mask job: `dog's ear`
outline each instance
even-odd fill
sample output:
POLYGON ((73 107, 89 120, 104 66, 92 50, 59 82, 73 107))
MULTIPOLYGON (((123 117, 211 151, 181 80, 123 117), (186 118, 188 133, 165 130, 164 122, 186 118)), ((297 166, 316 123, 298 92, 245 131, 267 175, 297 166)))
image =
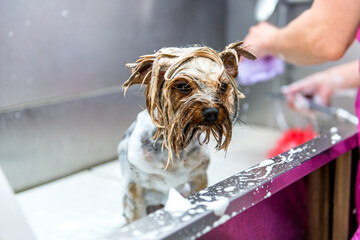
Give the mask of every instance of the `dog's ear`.
POLYGON ((236 42, 231 44, 226 47, 224 51, 223 51, 219 54, 228 73, 233 77, 237 77, 238 73, 238 63, 240 59, 240 55, 251 60, 256 60, 257 58, 254 54, 246 50, 242 47, 243 41, 239 42, 236 42))
POLYGON ((128 80, 123 84, 123 88, 125 93, 126 93, 129 87, 135 84, 141 84, 141 85, 149 83, 152 69, 153 63, 154 60, 149 58, 143 57, 139 58, 135 63, 130 63, 126 64, 126 66, 131 72, 132 73, 128 80))

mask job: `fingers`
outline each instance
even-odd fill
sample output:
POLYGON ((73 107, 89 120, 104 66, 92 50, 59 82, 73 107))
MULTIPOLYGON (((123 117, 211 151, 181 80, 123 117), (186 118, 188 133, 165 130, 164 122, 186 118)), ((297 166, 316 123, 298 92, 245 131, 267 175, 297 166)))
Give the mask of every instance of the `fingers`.
MULTIPOLYGON (((310 79, 312 78, 307 78, 300 80, 287 86, 283 86, 281 90, 281 91, 286 97, 289 107, 295 110, 304 110, 304 107, 299 107, 299 99, 305 98, 305 96, 310 98, 314 98, 313 97, 316 91, 316 84, 310 79)), ((304 101, 300 101, 301 104, 304 101)))
POLYGON ((258 24, 249 28, 249 31, 247 35, 244 40, 244 46, 248 46, 249 51, 253 52, 258 58, 266 57, 266 56, 271 54, 272 52, 272 45, 271 39, 273 39, 273 35, 278 31, 278 28, 270 24, 265 22, 262 22, 258 24))
POLYGON ((333 94, 332 88, 326 87, 319 89, 318 94, 317 96, 319 97, 318 99, 314 98, 314 101, 319 104, 324 105, 328 105, 328 107, 331 103, 332 98, 333 94))
POLYGON ((305 79, 296 82, 290 85, 282 87, 281 91, 282 91, 283 94, 288 95, 293 95, 299 93, 304 94, 302 95, 307 95, 311 94, 311 93, 314 88, 313 84, 305 79))

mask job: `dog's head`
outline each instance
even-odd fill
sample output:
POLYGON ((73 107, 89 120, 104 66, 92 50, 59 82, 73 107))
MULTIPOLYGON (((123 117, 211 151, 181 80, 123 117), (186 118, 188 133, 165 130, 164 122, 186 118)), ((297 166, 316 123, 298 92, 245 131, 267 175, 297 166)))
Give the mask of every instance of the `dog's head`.
POLYGON ((154 139, 163 138, 163 146, 167 148, 169 153, 169 159, 172 159, 172 149, 179 158, 179 152, 188 145, 195 135, 201 144, 209 143, 211 133, 217 142, 216 150, 227 149, 231 139, 232 127, 232 122, 237 118, 239 98, 245 97, 237 88, 234 79, 238 73, 238 64, 240 56, 255 60, 255 56, 241 47, 242 41, 228 45, 225 50, 219 53, 208 47, 164 48, 151 55, 142 56, 134 63, 126 65, 133 73, 123 86, 125 93, 131 85, 136 84, 146 85, 145 94, 147 109, 153 122, 157 128, 154 139), (204 137, 200 138, 201 133, 205 133, 204 137))

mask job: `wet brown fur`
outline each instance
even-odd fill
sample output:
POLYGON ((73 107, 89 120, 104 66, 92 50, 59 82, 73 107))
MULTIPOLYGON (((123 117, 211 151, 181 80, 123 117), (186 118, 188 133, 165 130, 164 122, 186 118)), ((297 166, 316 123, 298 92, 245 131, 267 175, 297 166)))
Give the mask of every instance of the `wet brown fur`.
POLYGON ((130 182, 128 186, 128 192, 130 196, 125 195, 123 201, 124 210, 125 209, 131 209, 131 207, 127 205, 132 205, 136 207, 133 210, 133 218, 132 220, 138 219, 144 215, 143 210, 135 206, 142 206, 143 204, 143 195, 144 189, 139 185, 134 182, 130 182))
POLYGON ((243 42, 236 42, 226 47, 224 51, 219 53, 208 47, 172 48, 164 48, 153 54, 142 56, 134 63, 126 64, 132 73, 130 77, 123 85, 125 94, 129 87, 135 84, 146 85, 145 94, 147 110, 157 130, 153 136, 153 140, 163 139, 162 148, 166 148, 168 152, 168 160, 166 169, 173 158, 173 152, 179 159, 179 152, 185 148, 195 136, 201 144, 208 144, 211 134, 216 139, 216 150, 227 149, 231 140, 232 126, 232 120, 237 117, 238 99, 245 97, 237 88, 234 79, 238 73, 237 67, 240 55, 253 60, 257 58, 241 46, 243 42), (219 116, 215 123, 208 125, 204 122, 201 110, 205 107, 215 107, 219 109, 219 116), (187 94, 178 90, 179 84, 186 84, 192 89, 187 94), (221 90, 222 83, 228 86, 226 91, 221 90), (212 73, 212 68, 220 70, 212 73), (204 139, 199 137, 204 132, 204 139))

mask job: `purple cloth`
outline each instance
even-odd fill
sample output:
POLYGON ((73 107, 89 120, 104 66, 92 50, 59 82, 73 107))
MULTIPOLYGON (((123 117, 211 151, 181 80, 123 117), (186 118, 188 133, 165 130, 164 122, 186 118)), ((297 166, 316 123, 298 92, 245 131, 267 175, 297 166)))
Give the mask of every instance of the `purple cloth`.
POLYGON ((284 63, 281 59, 270 56, 266 56, 268 57, 258 59, 254 61, 246 59, 240 62, 238 69, 239 69, 238 80, 240 85, 244 85, 246 86, 255 84, 259 82, 270 80, 276 76, 282 74, 284 71, 284 63))

